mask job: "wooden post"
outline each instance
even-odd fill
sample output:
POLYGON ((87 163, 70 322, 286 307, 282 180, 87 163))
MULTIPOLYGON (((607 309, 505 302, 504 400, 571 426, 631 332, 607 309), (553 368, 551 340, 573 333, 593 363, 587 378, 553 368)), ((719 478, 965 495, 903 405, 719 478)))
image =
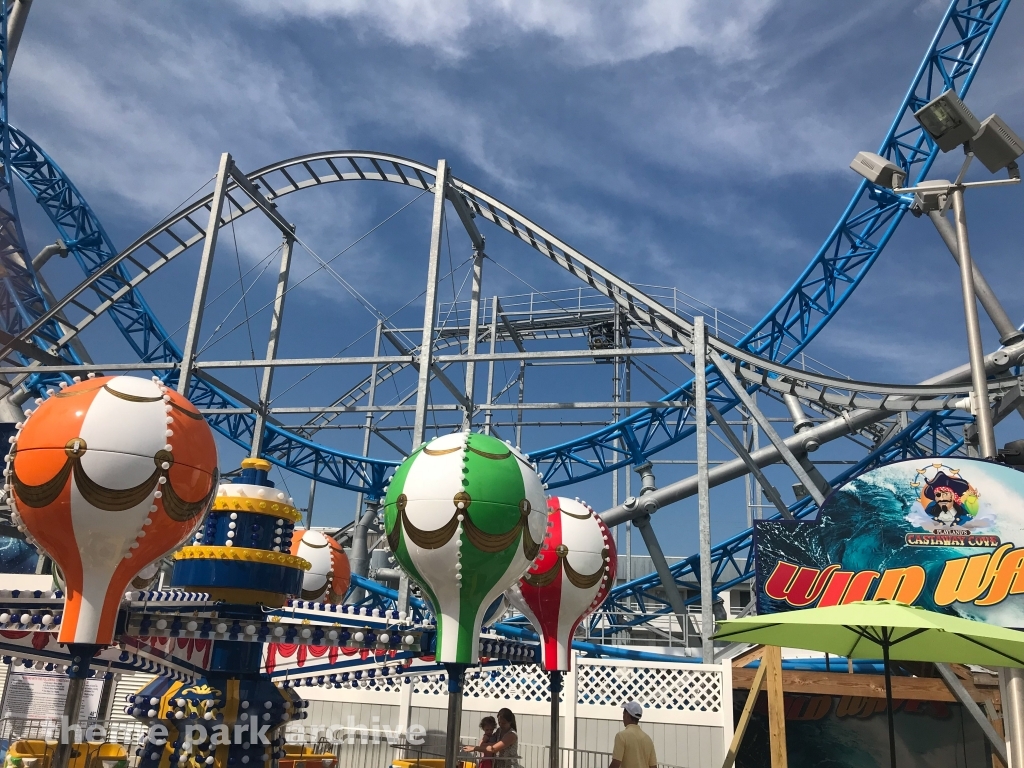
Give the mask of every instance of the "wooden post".
POLYGON ((732 768, 738 755, 738 750, 742 740, 765 677, 767 665, 762 658, 759 662, 745 705, 735 729, 732 740, 723 764, 722 768, 732 768))
POLYGON ((788 768, 788 761, 787 754, 781 658, 781 648, 777 646, 766 646, 763 663, 767 668, 767 685, 771 763, 771 768, 788 768))

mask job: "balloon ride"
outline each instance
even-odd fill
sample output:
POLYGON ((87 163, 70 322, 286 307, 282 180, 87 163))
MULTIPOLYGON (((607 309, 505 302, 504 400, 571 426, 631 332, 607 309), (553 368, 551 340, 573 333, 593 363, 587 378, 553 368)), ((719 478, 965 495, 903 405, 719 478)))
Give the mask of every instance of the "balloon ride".
POLYGON ((529 619, 540 636, 543 667, 549 671, 569 671, 571 642, 579 623, 602 604, 614 581, 616 565, 616 552, 614 542, 608 529, 591 507, 580 501, 561 497, 553 497, 548 500, 549 520, 548 534, 538 557, 528 571, 508 593, 510 601, 529 619))
MULTIPOLYGON (((562 689, 562 673, 570 669, 572 639, 581 621, 601 606, 614 584, 617 562, 615 544, 607 526, 586 502, 561 497, 548 498, 548 531, 539 555, 527 572, 507 593, 510 602, 528 618, 540 636, 542 667, 549 672, 551 711, 550 723, 552 744, 559 744, 559 694, 562 689)), ((557 757, 551 757, 552 768, 557 765, 557 757)))
POLYGON ((350 585, 351 573, 348 557, 336 540, 318 531, 298 529, 292 534, 290 550, 291 554, 302 558, 310 563, 310 569, 304 573, 301 586, 301 595, 302 600, 336 603, 342 602, 350 585))
POLYGON ((546 503, 541 480, 528 460, 516 449, 491 436, 474 433, 455 433, 436 438, 413 453, 397 470, 389 486, 384 503, 385 529, 390 547, 398 563, 423 589, 434 608, 438 623, 436 659, 447 664, 474 664, 479 658, 479 629, 486 610, 529 566, 539 551, 544 536, 546 503))
POLYGON ((433 607, 438 624, 435 658, 447 666, 449 695, 446 755, 449 763, 454 762, 461 717, 462 679, 466 666, 478 661, 480 629, 485 614, 495 600, 525 572, 540 550, 545 533, 546 503, 542 482, 533 465, 518 450, 489 435, 466 432, 441 436, 421 446, 398 468, 389 485, 384 502, 385 534, 396 561, 423 589, 433 607))
POLYGON ((28 536, 58 565, 65 578, 67 598, 58 636, 58 642, 105 646, 113 641, 116 616, 127 585, 144 568, 180 545, 197 529, 213 498, 217 483, 217 454, 207 422, 189 401, 157 380, 121 376, 89 379, 60 389, 28 415, 13 441, 7 464, 13 507, 28 536))

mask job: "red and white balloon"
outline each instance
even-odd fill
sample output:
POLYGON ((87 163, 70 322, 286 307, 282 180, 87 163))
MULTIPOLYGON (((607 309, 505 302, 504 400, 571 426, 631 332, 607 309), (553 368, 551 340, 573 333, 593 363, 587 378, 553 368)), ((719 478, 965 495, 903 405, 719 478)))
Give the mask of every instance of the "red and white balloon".
POLYGON ((548 532, 538 556, 528 571, 507 594, 511 602, 528 617, 540 635, 543 665, 547 671, 567 671, 570 667, 570 649, 573 636, 580 622, 601 605, 612 588, 616 571, 616 552, 613 539, 607 526, 585 502, 561 497, 548 498, 548 532))
POLYGON ((291 554, 304 558, 311 564, 310 569, 304 573, 301 590, 301 598, 305 600, 333 603, 342 603, 350 584, 351 574, 348 558, 337 541, 316 530, 297 529, 293 532, 290 550, 291 554))

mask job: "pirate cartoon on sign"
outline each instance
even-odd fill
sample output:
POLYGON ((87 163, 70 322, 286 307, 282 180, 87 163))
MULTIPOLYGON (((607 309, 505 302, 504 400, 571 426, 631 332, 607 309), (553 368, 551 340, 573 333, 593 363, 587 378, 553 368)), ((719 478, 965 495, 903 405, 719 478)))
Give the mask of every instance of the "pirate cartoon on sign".
POLYGON ((924 485, 922 503, 926 514, 943 526, 959 527, 964 525, 978 514, 978 492, 970 483, 955 474, 948 474, 941 470, 924 485))

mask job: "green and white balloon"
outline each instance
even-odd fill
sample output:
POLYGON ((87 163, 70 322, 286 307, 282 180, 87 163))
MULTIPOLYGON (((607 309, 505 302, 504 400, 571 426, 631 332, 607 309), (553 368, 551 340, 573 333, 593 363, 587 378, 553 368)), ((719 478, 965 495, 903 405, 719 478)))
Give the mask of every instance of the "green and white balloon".
POLYGON ((537 557, 547 526, 546 500, 541 479, 523 454, 492 436, 474 433, 458 433, 439 437, 420 447, 399 467, 388 488, 384 504, 385 525, 388 541, 396 560, 423 589, 432 604, 438 621, 437 660, 443 663, 474 664, 478 659, 479 634, 484 613, 497 597, 517 581, 537 557))

